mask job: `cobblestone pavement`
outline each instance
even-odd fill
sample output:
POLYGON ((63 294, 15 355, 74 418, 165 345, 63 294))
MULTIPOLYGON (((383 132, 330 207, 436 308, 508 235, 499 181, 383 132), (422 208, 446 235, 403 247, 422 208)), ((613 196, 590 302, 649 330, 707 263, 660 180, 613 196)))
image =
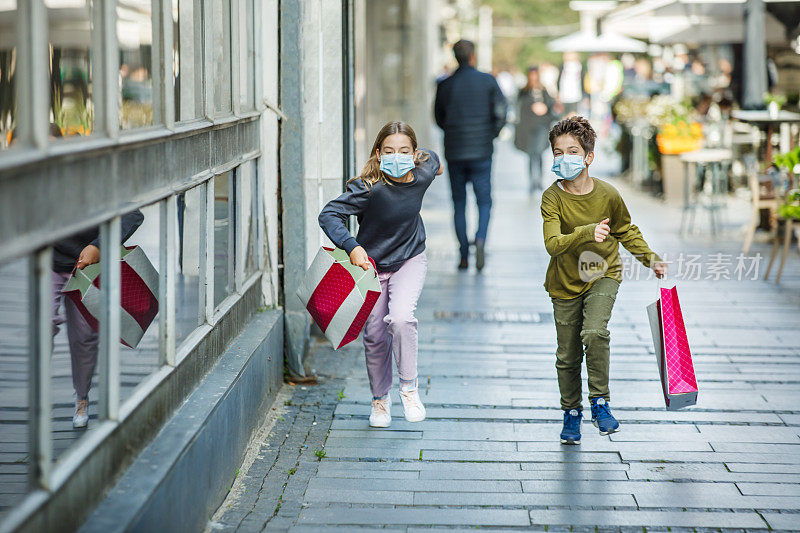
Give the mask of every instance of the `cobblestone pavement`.
MULTIPOLYGON (((558 443, 561 415, 554 365, 555 334, 551 304, 541 286, 548 258, 542 245, 538 201, 528 201, 519 172, 525 161, 501 145, 495 177, 495 205, 485 273, 457 273, 446 179, 439 179, 426 200, 425 220, 429 231, 429 274, 420 304, 420 387, 429 418, 419 424, 404 421, 397 391, 391 429, 368 428, 370 398, 360 345, 338 353, 319 347, 311 363, 325 378, 319 387, 291 387, 284 413, 266 438, 254 443, 258 458, 239 481, 238 495, 224 503, 208 530, 362 531, 383 528, 404 531, 435 529, 645 530, 800 529, 800 260, 794 248, 780 286, 771 281, 726 279, 718 255, 729 261, 732 278, 741 242, 739 228, 747 211, 734 201, 729 209, 725 233, 714 241, 700 224, 698 233, 682 240, 677 233, 680 213, 619 183, 634 218, 653 248, 680 262, 680 255, 700 255, 701 273, 677 281, 700 389, 698 405, 678 412, 665 412, 645 307, 655 299, 657 283, 646 275, 623 281, 612 319, 612 404, 623 431, 603 437, 586 421, 581 446, 565 447, 558 443)), ((764 242, 755 244, 752 254, 770 252, 764 242)))

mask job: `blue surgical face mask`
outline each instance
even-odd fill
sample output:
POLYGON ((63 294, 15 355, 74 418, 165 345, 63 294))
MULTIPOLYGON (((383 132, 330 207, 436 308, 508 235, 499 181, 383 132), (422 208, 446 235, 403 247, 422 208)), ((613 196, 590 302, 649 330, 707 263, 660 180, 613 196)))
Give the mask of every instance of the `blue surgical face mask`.
POLYGON ((586 166, 584 156, 577 154, 563 154, 555 157, 552 166, 552 170, 560 179, 573 180, 580 175, 582 171, 586 166))
POLYGON ((391 153, 393 154, 382 154, 380 160, 380 170, 392 177, 396 178, 400 178, 404 176, 415 167, 413 154, 391 153))

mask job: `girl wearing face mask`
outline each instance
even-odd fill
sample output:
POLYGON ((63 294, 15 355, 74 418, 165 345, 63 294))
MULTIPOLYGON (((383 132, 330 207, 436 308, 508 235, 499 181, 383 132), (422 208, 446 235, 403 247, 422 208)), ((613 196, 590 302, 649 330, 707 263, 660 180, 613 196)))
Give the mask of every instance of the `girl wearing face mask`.
POLYGON ((426 275, 425 230, 420 213, 423 197, 434 178, 442 173, 439 157, 434 152, 418 149, 414 130, 404 122, 389 122, 381 129, 374 143, 370 157, 359 176, 349 181, 345 192, 325 206, 319 216, 320 226, 335 245, 349 253, 351 263, 367 270, 370 266, 369 257, 376 262, 382 293, 366 322, 363 335, 367 370, 373 399, 369 422, 372 427, 389 427, 391 420, 392 353, 396 362, 400 384, 400 396, 407 421, 416 422, 424 420, 426 413, 417 390, 417 321, 414 314, 426 275), (354 214, 359 222, 359 230, 355 238, 348 232, 347 221, 354 214))
POLYGON ((557 336, 556 368, 564 418, 560 439, 562 444, 579 444, 582 415, 581 368, 585 352, 592 420, 602 435, 619 431, 619 423, 611 413, 609 387, 610 335, 607 326, 622 277, 622 265, 619 254, 619 243, 660 278, 666 273, 666 264, 650 249, 638 228, 632 223, 628 210, 618 191, 610 183, 589 176, 589 167, 594 158, 595 131, 584 117, 574 116, 557 123, 550 131, 549 138, 554 157, 552 170, 558 179, 543 193, 541 207, 545 247, 551 257, 544 285, 552 299, 557 336))

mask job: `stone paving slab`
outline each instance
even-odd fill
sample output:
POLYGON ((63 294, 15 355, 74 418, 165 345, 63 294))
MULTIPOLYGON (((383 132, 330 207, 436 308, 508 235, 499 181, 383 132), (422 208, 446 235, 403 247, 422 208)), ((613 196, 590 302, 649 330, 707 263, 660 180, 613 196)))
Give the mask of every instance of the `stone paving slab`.
POLYGON ((355 525, 364 524, 369 525, 380 524, 427 525, 526 526, 531 524, 527 511, 520 509, 438 509, 413 507, 400 509, 346 507, 344 508, 307 508, 300 514, 299 524, 351 524, 355 525))
MULTIPOLYGON (((515 507, 565 507, 576 506, 576 500, 572 495, 543 493, 531 494, 474 493, 436 492, 414 492, 414 504, 428 506, 492 506, 515 507)), ((631 494, 600 494, 586 494, 581 496, 579 505, 585 507, 595 507, 636 508, 636 501, 631 494)))
MULTIPOLYGON (((645 307, 654 300, 657 286, 653 279, 624 280, 609 327, 612 333, 611 404, 623 427, 619 433, 604 437, 586 420, 580 446, 564 447, 557 441, 562 420, 554 364, 555 336, 551 304, 541 285, 548 258, 541 241, 538 201, 524 196, 524 160, 500 143, 495 178, 495 206, 484 273, 457 272, 447 181, 437 179, 426 198, 428 277, 419 305, 419 384, 429 418, 419 424, 405 421, 396 388, 393 392, 392 426, 385 430, 368 428, 370 395, 358 342, 338 353, 318 344, 308 363, 323 376, 320 385, 303 390, 295 386, 286 418, 259 447, 259 458, 242 478, 247 489, 208 531, 475 531, 673 531, 800 529, 800 350, 795 333, 800 329, 800 257, 791 253, 781 285, 760 280, 677 280, 700 390, 697 405, 677 412, 666 412, 645 307), (321 460, 312 452, 324 448, 321 460)), ((741 246, 737 228, 748 218, 746 209, 731 208, 725 232, 716 241, 701 233, 682 239, 677 229, 680 213, 615 181, 651 247, 666 253, 737 254, 741 246)), ((753 253, 769 253, 764 243, 754 243, 753 253)))
POLYGON ((675 511, 618 511, 562 510, 534 510, 529 513, 532 525, 557 525, 614 527, 625 526, 664 527, 719 528, 745 528, 766 529, 766 524, 759 514, 754 512, 746 513, 714 513, 675 511))
POLYGON ((798 523, 800 520, 800 515, 789 513, 762 513, 762 516, 769 525, 772 530, 796 530, 799 528, 798 523))

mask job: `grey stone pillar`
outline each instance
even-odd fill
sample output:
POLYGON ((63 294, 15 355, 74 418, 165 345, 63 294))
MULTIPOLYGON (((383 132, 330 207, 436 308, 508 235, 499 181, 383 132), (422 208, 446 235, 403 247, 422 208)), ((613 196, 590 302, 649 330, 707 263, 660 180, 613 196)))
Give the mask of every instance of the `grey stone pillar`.
POLYGON ((742 108, 747 109, 761 109, 765 107, 763 94, 768 91, 766 59, 765 18, 763 0, 748 0, 746 7, 745 26, 743 83, 742 108))
POLYGON ((281 121, 280 132, 280 165, 281 219, 283 277, 282 282, 285 328, 285 354, 289 371, 300 378, 305 375, 302 362, 309 336, 309 321, 308 314, 295 294, 306 268, 306 225, 304 177, 303 77, 303 8, 301 0, 280 0, 280 106, 286 118, 281 121))

